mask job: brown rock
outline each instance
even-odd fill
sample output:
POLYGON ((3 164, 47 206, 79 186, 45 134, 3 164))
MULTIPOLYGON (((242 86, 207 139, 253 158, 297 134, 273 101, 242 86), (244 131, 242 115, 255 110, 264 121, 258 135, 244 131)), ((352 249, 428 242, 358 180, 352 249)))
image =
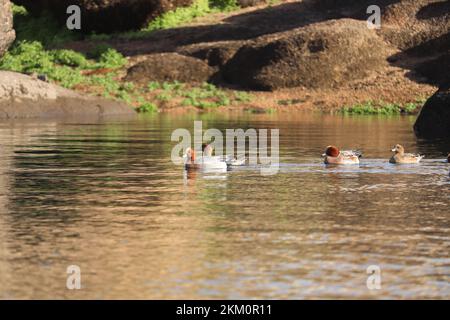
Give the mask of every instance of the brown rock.
POLYGON ((86 96, 64 88, 37 79, 23 74, 6 71, 0 71, 0 119, 29 118, 78 117, 98 117, 103 116, 126 115, 134 116, 137 113, 129 106, 120 102, 108 100, 102 98, 86 96))
POLYGON ((424 62, 419 64, 415 69, 416 72, 423 76, 427 78, 427 82, 438 86, 442 85, 446 83, 450 83, 450 50, 445 53, 437 57, 424 62))
POLYGON ((425 138, 443 138, 448 139, 450 136, 450 84, 448 84, 443 86, 429 99, 423 107, 414 125, 414 129, 417 136, 425 138))
POLYGON ((243 41, 231 41, 229 42, 212 44, 187 46, 178 50, 179 54, 190 56, 206 61, 210 66, 214 66, 223 67, 234 55, 243 44, 243 41))
POLYGON ((146 84, 151 81, 155 81, 162 82, 166 81, 170 82, 175 81, 197 83, 208 81, 216 69, 210 67, 207 63, 195 58, 182 55, 175 53, 163 53, 161 54, 153 54, 148 56, 145 61, 139 63, 129 69, 126 77, 126 81, 131 81, 143 84, 146 84))
POLYGON ((13 29, 13 20, 12 15, 11 4, 9 0, 0 0, 0 58, 4 54, 15 38, 15 33, 13 29))
POLYGON ((386 54, 386 46, 373 30, 369 30, 365 22, 348 19, 341 19, 324 22, 308 26, 304 28, 286 32, 277 37, 262 37, 253 43, 244 45, 226 65, 223 70, 223 76, 228 82, 252 89, 261 90, 271 90, 282 88, 302 86, 312 88, 338 87, 346 81, 362 79, 368 74, 384 66, 386 54))

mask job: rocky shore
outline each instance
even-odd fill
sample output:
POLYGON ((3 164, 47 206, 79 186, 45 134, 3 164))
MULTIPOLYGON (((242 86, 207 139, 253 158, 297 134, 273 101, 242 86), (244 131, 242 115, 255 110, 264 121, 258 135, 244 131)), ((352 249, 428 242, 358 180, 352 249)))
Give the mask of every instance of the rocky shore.
MULTIPOLYGON (((135 115, 134 110, 124 103, 84 95, 38 79, 38 78, 18 73, 0 70, 0 119, 31 118, 46 118, 76 116, 93 117, 116 115, 135 115)), ((13 29, 13 22, 11 4, 8 0, 0 0, 0 57, 4 54, 15 38, 15 33, 13 29)))
POLYGON ((74 91, 65 89, 56 85, 45 82, 30 76, 12 72, 4 71, 0 71, 0 119, 35 118, 74 117, 75 116, 92 117, 96 117, 120 115, 135 115, 135 111, 124 103, 83 95, 74 91))
MULTIPOLYGON (((241 90, 252 94, 253 99, 237 105, 228 105, 223 108, 267 108, 290 112, 300 109, 332 110, 369 101, 403 104, 416 100, 424 100, 440 89, 424 106, 415 126, 417 135, 434 136, 448 132, 450 121, 442 106, 447 104, 449 76, 450 32, 450 1, 436 0, 371 0, 353 1, 305 0, 301 1, 283 1, 276 5, 253 6, 266 1, 239 1, 242 7, 250 7, 231 12, 215 13, 184 26, 134 35, 116 35, 99 40, 87 37, 83 40, 66 43, 63 47, 87 54, 101 43, 112 47, 127 57, 128 63, 120 72, 117 81, 128 86, 132 85, 141 91, 153 82, 169 82, 195 84, 210 83, 226 90, 241 90), (367 6, 376 4, 381 8, 381 29, 374 30, 367 27, 367 6), (441 121, 435 121, 436 117, 442 117, 441 121)), ((190 0, 170 1, 106 1, 77 0, 85 12, 87 28, 83 32, 98 31, 108 33, 140 28, 162 12, 191 4, 190 0), (132 25, 122 18, 138 11, 132 25)), ((59 10, 64 1, 35 1, 17 0, 36 15, 45 7, 60 18, 65 15, 59 10)), ((159 106, 161 111, 188 109, 176 99, 167 99, 167 95, 159 106)), ((79 92, 92 93, 91 87, 85 85, 74 87, 79 92)), ((153 99, 152 94, 140 98, 153 99)), ((198 108, 198 104, 192 103, 191 107, 198 108)), ((3 5, 9 1, 0 0, 3 5)))

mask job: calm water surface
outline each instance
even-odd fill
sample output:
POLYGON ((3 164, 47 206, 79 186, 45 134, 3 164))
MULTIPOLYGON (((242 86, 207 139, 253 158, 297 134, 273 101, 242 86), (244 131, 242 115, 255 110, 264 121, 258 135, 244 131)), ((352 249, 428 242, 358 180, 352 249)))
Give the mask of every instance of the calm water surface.
POLYGON ((449 164, 444 162, 445 152, 450 151, 449 142, 429 142, 416 139, 411 130, 414 118, 348 117, 301 114, 294 116, 270 115, 209 115, 163 115, 132 120, 36 122, 0 122, 0 298, 151 298, 289 298, 450 298, 450 209, 450 189, 449 164), (176 128, 192 129, 195 119, 203 120, 203 128, 280 128, 280 172, 273 176, 261 176, 257 167, 244 167, 225 173, 184 175, 183 169, 170 161, 172 131, 176 128), (322 164, 320 155, 328 144, 362 148, 366 155, 361 165, 349 167, 328 167, 322 164), (409 151, 427 154, 426 160, 420 165, 395 166, 386 163, 394 143, 402 143, 409 151), (82 290, 66 290, 66 267, 73 264, 81 267, 82 290), (381 267, 382 290, 368 290, 366 269, 370 264, 381 267))

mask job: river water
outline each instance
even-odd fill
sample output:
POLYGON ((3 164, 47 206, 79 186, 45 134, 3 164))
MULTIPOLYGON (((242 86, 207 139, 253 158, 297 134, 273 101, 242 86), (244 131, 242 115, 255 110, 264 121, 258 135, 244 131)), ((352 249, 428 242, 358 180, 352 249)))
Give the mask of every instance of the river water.
POLYGON ((280 115, 235 114, 159 115, 132 119, 92 121, 80 120, 30 122, 2 122, 0 129, 0 298, 101 299, 253 298, 274 299, 330 298, 373 299, 406 298, 450 298, 450 209, 450 189, 449 166, 443 157, 450 148, 449 142, 416 140, 411 129, 414 117, 337 116, 314 114, 280 115), (175 143, 170 141, 171 132, 177 128, 193 129, 193 120, 203 120, 203 129, 276 128, 280 130, 280 169, 276 175, 262 176, 256 166, 247 166, 223 173, 184 173, 183 168, 170 162, 170 153, 175 143), (333 167, 322 165, 321 153, 328 144, 361 148, 365 154, 359 166, 333 167), (427 154, 422 164, 398 166, 387 163, 392 145, 402 143, 408 151, 427 154), (71 265, 79 266, 81 273, 81 290, 66 289, 67 268, 71 265), (367 287, 369 265, 380 270, 381 289, 372 290, 367 287))

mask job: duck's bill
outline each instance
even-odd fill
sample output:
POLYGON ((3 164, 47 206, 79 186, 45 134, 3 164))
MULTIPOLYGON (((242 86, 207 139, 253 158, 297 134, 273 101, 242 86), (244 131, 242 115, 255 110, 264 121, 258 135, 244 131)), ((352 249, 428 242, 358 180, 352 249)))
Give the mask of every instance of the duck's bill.
POLYGON ((395 148, 390 150, 393 152, 397 151, 396 150, 395 148))

